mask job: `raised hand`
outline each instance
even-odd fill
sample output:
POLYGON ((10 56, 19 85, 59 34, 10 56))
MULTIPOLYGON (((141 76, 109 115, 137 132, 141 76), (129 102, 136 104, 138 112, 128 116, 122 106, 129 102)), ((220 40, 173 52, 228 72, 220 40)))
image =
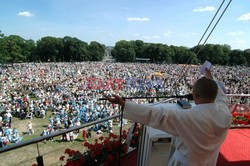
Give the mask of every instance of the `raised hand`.
POLYGON ((124 106, 125 102, 120 96, 113 94, 112 97, 111 97, 104 95, 105 98, 110 102, 116 104, 120 104, 118 105, 124 106))
POLYGON ((206 68, 205 69, 205 77, 208 79, 213 79, 211 72, 212 71, 206 68))

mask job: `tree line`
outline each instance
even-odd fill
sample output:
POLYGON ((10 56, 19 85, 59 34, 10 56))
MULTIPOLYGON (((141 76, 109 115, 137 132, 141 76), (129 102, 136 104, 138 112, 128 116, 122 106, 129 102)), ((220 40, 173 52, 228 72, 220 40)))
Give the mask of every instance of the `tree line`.
POLYGON ((102 44, 95 41, 90 42, 90 45, 86 42, 79 40, 78 38, 66 36, 63 38, 52 37, 50 36, 43 37, 36 42, 33 40, 26 40, 19 36, 15 35, 5 36, 0 30, 0 63, 10 63, 33 62, 69 62, 92 61, 99 61, 103 59, 105 52, 105 45, 102 44))
POLYGON ((204 46, 199 45, 192 48, 189 48, 181 46, 172 46, 174 45, 169 46, 165 44, 146 43, 140 40, 130 41, 121 40, 117 42, 114 48, 111 53, 114 58, 119 62, 135 62, 137 58, 145 58, 150 59, 150 62, 155 63, 160 63, 164 62, 167 63, 184 64, 188 63, 189 64, 195 64, 202 63, 207 60, 213 63, 211 64, 228 65, 250 65, 250 49, 246 49, 243 51, 237 49, 233 51, 229 45, 207 44, 204 46))
MULTIPOLYGON (((37 41, 24 39, 17 35, 13 35, 5 36, 0 30, 0 63, 9 63, 32 62, 70 62, 93 61, 101 61, 105 54, 105 45, 94 41, 88 43, 74 37, 67 36, 60 38, 49 36, 43 37, 37 41)), ((204 46, 196 46, 192 48, 189 48, 181 46, 169 46, 165 44, 157 43, 146 43, 140 40, 130 41, 121 40, 116 43, 114 48, 111 50, 111 54, 117 62, 136 62, 136 58, 149 58, 151 63, 156 63, 195 64, 202 63, 206 60, 210 60, 213 64, 226 65, 250 65, 250 49, 240 50, 232 50, 229 45, 207 44, 204 46)))

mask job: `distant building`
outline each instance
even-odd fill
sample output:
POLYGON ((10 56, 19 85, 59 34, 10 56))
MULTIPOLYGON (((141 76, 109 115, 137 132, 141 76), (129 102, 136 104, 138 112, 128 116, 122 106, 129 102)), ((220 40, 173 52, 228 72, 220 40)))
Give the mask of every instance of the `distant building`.
POLYGON ((136 58, 136 62, 143 63, 147 63, 151 60, 148 58, 136 58))

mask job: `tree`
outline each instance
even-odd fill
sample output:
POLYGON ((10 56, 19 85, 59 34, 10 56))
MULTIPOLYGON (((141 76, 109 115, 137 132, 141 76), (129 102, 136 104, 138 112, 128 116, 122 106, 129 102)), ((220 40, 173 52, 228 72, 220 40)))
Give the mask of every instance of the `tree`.
POLYGON ((72 62, 89 61, 91 60, 91 58, 88 51, 88 44, 86 42, 82 41, 77 38, 74 38, 67 36, 63 38, 63 47, 64 45, 63 53, 64 61, 72 62))
POLYGON ((245 49, 243 53, 243 55, 245 58, 248 66, 250 66, 250 49, 245 49))
POLYGON ((112 56, 117 60, 115 61, 122 62, 134 62, 136 57, 134 48, 133 47, 132 43, 124 40, 120 40, 122 41, 117 42, 114 48, 111 52, 112 56))
POLYGON ((93 61, 101 61, 103 59, 105 52, 105 45, 103 45, 95 41, 93 41, 89 44, 88 49, 90 56, 90 60, 93 61))
POLYGON ((231 52, 231 50, 230 46, 226 45, 212 44, 207 44, 204 46, 197 46, 192 48, 191 50, 194 51, 195 49, 195 52, 200 63, 202 63, 207 60, 213 63, 214 64, 219 64, 224 65, 229 63, 229 56, 231 52))
POLYGON ((35 51, 36 51, 36 45, 34 41, 30 39, 31 40, 27 40, 26 39, 25 44, 23 48, 23 52, 22 50, 24 57, 25 55, 25 61, 28 62, 35 62, 38 58, 38 57, 35 51))
POLYGON ((165 62, 172 62, 172 57, 174 56, 174 52, 169 46, 161 44, 157 44, 149 43, 151 44, 147 44, 145 49, 144 53, 148 59, 149 57, 151 61, 151 62, 155 63, 156 62, 160 63, 165 62))
POLYGON ((49 36, 45 37, 44 37, 37 41, 37 54, 38 54, 41 61, 45 62, 49 61, 56 62, 64 61, 64 59, 62 55, 63 47, 63 40, 60 38, 53 37, 49 36))
POLYGON ((9 36, 5 36, 1 38, 0 39, 0 50, 1 62, 4 63, 11 63, 20 62, 24 62, 26 61, 25 48, 26 45, 25 44, 26 40, 25 40, 19 36, 15 35, 11 35, 9 36))
POLYGON ((132 46, 133 47, 137 58, 146 58, 146 54, 144 53, 145 49, 145 43, 144 42, 140 40, 135 40, 137 41, 132 41, 130 42, 132 46))
POLYGON ((230 56, 230 62, 229 60, 230 65, 243 65, 247 64, 247 61, 243 54, 243 51, 239 50, 232 50, 230 56))
POLYGON ((190 48, 184 47, 171 46, 171 47, 174 51, 173 63, 182 64, 197 64, 198 62, 198 60, 196 54, 189 49, 190 48))
POLYGON ((3 38, 4 36, 4 35, 0 29, 0 38, 3 38))

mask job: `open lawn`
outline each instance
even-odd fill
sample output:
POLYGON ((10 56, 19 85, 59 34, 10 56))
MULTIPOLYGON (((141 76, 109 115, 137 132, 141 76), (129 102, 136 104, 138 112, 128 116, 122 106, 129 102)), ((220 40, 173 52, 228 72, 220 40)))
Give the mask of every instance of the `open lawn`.
MULTIPOLYGON (((72 142, 62 142, 60 136, 54 138, 53 140, 44 142, 38 143, 40 155, 44 156, 43 157, 45 166, 52 165, 61 165, 62 163, 59 158, 64 155, 64 150, 67 148, 78 150, 82 152, 86 150, 81 144, 83 142, 82 135, 81 131, 77 139, 72 142)), ((38 145, 34 144, 14 150, 1 154, 0 155, 1 166, 9 166, 13 165, 24 166, 29 166, 36 163, 36 158, 38 155, 37 146, 38 145)), ((26 141, 34 138, 39 137, 43 130, 43 129, 49 122, 48 117, 53 114, 49 111, 48 111, 45 119, 37 118, 21 120, 17 118, 13 117, 12 120, 12 128, 15 127, 18 129, 20 135, 24 138, 22 141, 26 141), (27 132, 27 126, 29 121, 31 121, 33 125, 34 133, 33 135, 23 135, 23 133, 27 132)), ((119 134, 119 128, 117 123, 113 123, 113 130, 114 134, 119 134)), ((92 137, 89 141, 94 143, 94 140, 100 136, 93 132, 92 137)), ((130 128, 130 123, 124 128, 125 129, 130 128)), ((102 136, 107 136, 109 133, 103 133, 102 136)))

